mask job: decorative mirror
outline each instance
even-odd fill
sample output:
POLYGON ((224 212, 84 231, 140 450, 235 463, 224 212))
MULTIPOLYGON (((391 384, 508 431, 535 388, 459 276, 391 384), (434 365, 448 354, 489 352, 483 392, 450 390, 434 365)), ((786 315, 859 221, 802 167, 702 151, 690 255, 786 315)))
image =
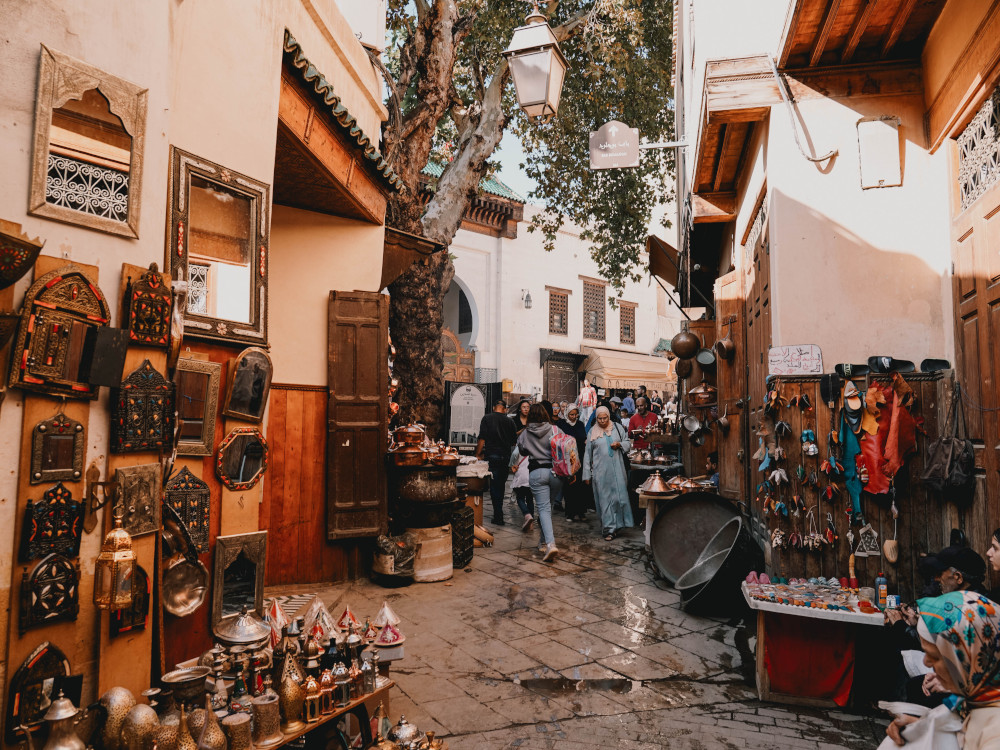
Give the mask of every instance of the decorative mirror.
POLYGON ((148 90, 42 45, 35 114, 34 148, 31 181, 29 213, 126 237, 138 238, 144 141, 148 90))
POLYGON ((9 384, 14 387, 41 392, 53 396, 92 399, 97 397, 99 387, 89 384, 88 377, 97 329, 108 324, 110 318, 109 305, 97 285, 80 268, 68 266, 37 278, 25 295, 14 351, 14 364, 11 368, 9 384))
POLYGON ((221 378, 222 363, 180 358, 177 362, 174 378, 176 393, 177 416, 179 420, 177 450, 178 455, 212 455, 221 378))
POLYGON ((267 346, 266 291, 270 189, 268 185, 172 146, 169 197, 171 206, 169 240, 172 278, 186 278, 188 282, 187 307, 185 311, 185 333, 192 336, 267 346))
POLYGON ((169 276, 160 273, 156 263, 152 263, 146 272, 135 280, 129 279, 125 295, 125 303, 127 307, 125 318, 130 341, 145 345, 167 347, 169 343, 172 297, 169 276))
POLYGON ((208 551, 210 518, 210 490, 208 484, 194 475, 185 465, 177 475, 173 477, 166 483, 164 502, 176 511, 177 515, 187 528, 192 542, 199 553, 208 551))
POLYGON ((123 381, 113 395, 110 448, 112 453, 155 451, 161 448, 172 449, 174 406, 174 384, 157 371, 147 359, 123 381))
POLYGON ((135 565, 134 574, 131 578, 133 590, 132 595, 132 604, 128 607, 110 612, 110 636, 115 637, 126 632, 145 629, 149 612, 151 593, 150 579, 141 566, 135 565))
POLYGON ((225 415, 248 421, 261 422, 267 404, 273 368, 270 357, 265 350, 254 347, 244 351, 234 361, 229 380, 229 385, 223 411, 225 415))
POLYGON ((231 490, 247 490, 253 488, 267 469, 268 447, 265 439, 257 428, 249 427, 234 428, 220 445, 217 453, 216 468, 217 476, 224 486, 231 490))
POLYGON ((116 472, 117 491, 115 503, 123 505, 124 511, 122 526, 133 538, 159 530, 161 525, 161 508, 162 468, 160 463, 135 466, 118 468, 116 472))
POLYGON ((239 615, 243 606, 263 617, 263 592, 266 561, 267 531, 216 537, 215 560, 212 591, 213 595, 212 625, 213 630, 222 618, 239 615))
POLYGON ((79 563, 53 552, 39 561, 31 572, 25 567, 23 571, 20 595, 19 629, 22 636, 29 629, 67 620, 72 621, 76 620, 79 609, 79 563))
POLYGON ((57 553, 65 557, 74 558, 78 556, 82 533, 83 511, 82 503, 74 499, 68 489, 59 483, 44 493, 41 500, 36 503, 29 499, 25 512, 19 558, 22 563, 42 557, 51 553, 57 553))
POLYGON ((61 413, 49 420, 44 420, 36 425, 32 433, 31 470, 30 479, 31 484, 56 481, 73 481, 81 479, 84 456, 84 426, 61 413))
POLYGON ((32 268, 44 244, 39 238, 31 239, 24 233, 2 230, 6 227, 19 229, 19 225, 0 220, 0 290, 15 283, 32 268))
POLYGON ((79 706, 83 680, 70 680, 70 663, 61 650, 46 641, 33 650, 19 667, 10 682, 8 692, 5 725, 5 740, 10 746, 24 741, 24 733, 18 730, 23 725, 33 733, 43 725, 42 717, 60 689, 79 706))

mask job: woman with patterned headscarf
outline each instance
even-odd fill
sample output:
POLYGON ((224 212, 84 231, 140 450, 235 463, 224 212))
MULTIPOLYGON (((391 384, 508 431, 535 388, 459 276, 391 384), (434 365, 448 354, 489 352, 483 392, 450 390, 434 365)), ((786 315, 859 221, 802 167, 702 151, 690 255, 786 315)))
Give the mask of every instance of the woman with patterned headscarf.
MULTIPOLYGON (((979 594, 967 591, 955 591, 939 597, 921 599, 918 603, 919 615, 917 630, 925 654, 924 663, 933 669, 939 683, 948 694, 943 704, 964 722, 958 734, 958 746, 966 750, 995 750, 1000 748, 1000 606, 979 594)), ((903 728, 918 720, 914 717, 899 717, 887 729, 888 736, 898 745, 902 745, 913 730, 903 728)))

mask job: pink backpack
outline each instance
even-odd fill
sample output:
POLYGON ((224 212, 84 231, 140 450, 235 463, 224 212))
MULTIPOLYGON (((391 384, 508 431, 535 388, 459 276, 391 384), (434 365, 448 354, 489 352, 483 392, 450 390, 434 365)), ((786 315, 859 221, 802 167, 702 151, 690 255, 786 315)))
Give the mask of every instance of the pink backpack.
POLYGON ((552 430, 551 445, 552 471, 556 476, 565 477, 571 477, 579 471, 582 465, 578 451, 577 441, 574 437, 565 433, 553 426, 552 430))

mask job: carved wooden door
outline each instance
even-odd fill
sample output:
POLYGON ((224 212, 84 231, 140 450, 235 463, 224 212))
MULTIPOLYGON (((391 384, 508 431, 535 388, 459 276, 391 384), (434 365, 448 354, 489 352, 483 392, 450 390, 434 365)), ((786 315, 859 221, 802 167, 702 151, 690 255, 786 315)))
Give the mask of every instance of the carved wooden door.
POLYGON ((470 352, 463 348, 457 336, 446 327, 442 332, 443 359, 444 363, 443 379, 447 381, 469 383, 475 382, 475 352, 470 352))
POLYGON ((735 352, 729 360, 717 356, 718 415, 729 420, 728 432, 717 426, 716 433, 720 477, 719 494, 731 499, 747 500, 747 432, 743 409, 747 396, 746 340, 744 322, 743 271, 735 270, 717 279, 715 288, 716 324, 716 341, 732 340, 735 352))
POLYGON ((571 403, 577 399, 579 386, 579 376, 576 370, 574 359, 562 360, 553 355, 545 362, 543 370, 544 397, 555 404, 565 400, 571 403))
MULTIPOLYGON (((756 217, 745 247, 744 268, 738 271, 745 274, 743 279, 746 341, 746 404, 742 411, 747 437, 745 448, 748 465, 748 476, 754 476, 756 465, 750 457, 758 448, 756 432, 761 418, 766 387, 767 367, 767 356, 772 340, 770 294, 770 271, 766 208, 768 204, 765 199, 756 217)), ((762 513, 761 504, 753 501, 750 492, 752 481, 748 480, 748 497, 753 529, 757 534, 766 536, 767 525, 762 513)))
POLYGON ((384 457, 387 446, 388 330, 388 297, 378 293, 354 292, 331 292, 329 306, 328 363, 327 504, 327 537, 331 539, 375 536, 387 529, 386 484, 384 457))

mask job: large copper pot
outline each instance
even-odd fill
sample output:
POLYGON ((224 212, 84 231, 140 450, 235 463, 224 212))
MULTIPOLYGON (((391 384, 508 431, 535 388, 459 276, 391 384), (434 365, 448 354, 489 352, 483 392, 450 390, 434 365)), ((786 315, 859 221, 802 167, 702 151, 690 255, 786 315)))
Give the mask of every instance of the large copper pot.
POLYGON ((418 444, 406 444, 398 447, 389 454, 392 455, 394 463, 398 466, 419 466, 425 463, 426 459, 426 451, 418 444))
POLYGON ((695 406, 708 406, 716 403, 717 399, 717 389, 703 380, 702 383, 688 391, 688 398, 691 404, 695 406))
POLYGON ((671 343, 671 351, 679 358, 683 360, 689 359, 695 355, 701 347, 701 343, 697 336, 688 331, 681 331, 672 338, 671 343))
POLYGON ((416 424, 409 424, 395 429, 393 433, 393 438, 396 443, 402 445, 422 445, 426 437, 426 433, 422 425, 416 424))

